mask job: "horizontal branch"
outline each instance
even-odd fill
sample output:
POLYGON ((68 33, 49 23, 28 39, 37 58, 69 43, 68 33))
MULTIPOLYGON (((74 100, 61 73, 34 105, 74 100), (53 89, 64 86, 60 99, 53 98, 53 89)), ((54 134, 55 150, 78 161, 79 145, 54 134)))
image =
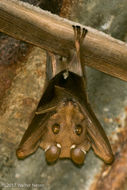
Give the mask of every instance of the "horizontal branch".
MULTIPOLYGON (((35 7, 26 3, 20 2, 16 0, 0 0, 0 31, 9 35, 13 37, 27 42, 35 45, 44 49, 63 56, 68 56, 69 49, 74 49, 74 36, 73 32, 72 25, 76 25, 78 24, 68 20, 61 18, 46 11, 44 11, 37 7, 35 7)), ((84 41, 83 46, 83 57, 85 64, 106 73, 119 78, 123 80, 127 81, 127 44, 126 44, 92 28, 84 26, 79 25, 88 29, 88 33, 84 41)))

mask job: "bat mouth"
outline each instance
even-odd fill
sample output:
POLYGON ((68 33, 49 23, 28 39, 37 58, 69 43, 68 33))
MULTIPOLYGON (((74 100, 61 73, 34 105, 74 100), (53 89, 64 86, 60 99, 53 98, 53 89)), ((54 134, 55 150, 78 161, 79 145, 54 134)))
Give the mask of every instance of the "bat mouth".
POLYGON ((77 104, 75 100, 73 99, 75 98, 64 98, 63 101, 63 103, 65 106, 69 104, 70 102, 73 106, 77 106, 77 104))

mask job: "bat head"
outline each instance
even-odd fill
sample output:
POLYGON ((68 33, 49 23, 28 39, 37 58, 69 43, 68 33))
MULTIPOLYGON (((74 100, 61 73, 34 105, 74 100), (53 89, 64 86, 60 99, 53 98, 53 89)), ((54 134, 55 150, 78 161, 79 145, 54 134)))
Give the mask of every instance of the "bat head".
POLYGON ((56 111, 48 120, 47 127, 47 131, 43 137, 43 139, 40 145, 45 151, 46 158, 48 162, 53 162, 57 160, 59 158, 71 158, 74 163, 79 164, 83 164, 85 157, 86 152, 90 147, 90 143, 88 139, 87 132, 87 120, 84 116, 77 104, 74 101, 70 100, 65 100, 57 107, 56 111))

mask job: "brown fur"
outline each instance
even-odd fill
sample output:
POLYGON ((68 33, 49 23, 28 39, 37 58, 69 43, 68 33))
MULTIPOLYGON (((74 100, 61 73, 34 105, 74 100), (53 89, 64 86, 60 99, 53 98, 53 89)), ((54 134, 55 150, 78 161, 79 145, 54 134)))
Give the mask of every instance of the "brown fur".
POLYGON ((61 103, 57 110, 55 114, 51 116, 47 124, 48 130, 43 139, 40 145, 43 149, 47 149, 50 146, 58 143, 59 144, 61 145, 61 152, 60 156, 61 158, 70 157, 70 149, 72 145, 75 145, 86 151, 89 149, 90 145, 87 138, 87 121, 83 114, 77 105, 70 101, 66 102, 68 103, 61 103), (60 125, 60 131, 58 134, 54 134, 52 130, 52 126, 56 123, 60 125), (75 126, 77 125, 80 124, 83 128, 82 134, 78 136, 75 132, 75 126))
POLYGON ((17 156, 20 158, 24 158, 37 150, 38 146, 42 147, 46 153, 46 157, 47 161, 52 162, 56 161, 59 158, 70 158, 77 164, 83 164, 85 158, 85 154, 89 149, 91 145, 96 155, 103 159, 107 163, 111 163, 114 157, 112 151, 110 144, 106 135, 100 123, 96 117, 87 99, 86 86, 86 78, 84 65, 81 61, 81 52, 80 50, 85 36, 87 31, 84 27, 82 30, 80 26, 73 26, 74 32, 75 44, 76 50, 71 57, 70 62, 69 61, 64 65, 59 57, 55 55, 50 54, 47 58, 46 77, 47 75, 47 85, 44 92, 37 109, 36 114, 24 135, 17 151, 17 156))

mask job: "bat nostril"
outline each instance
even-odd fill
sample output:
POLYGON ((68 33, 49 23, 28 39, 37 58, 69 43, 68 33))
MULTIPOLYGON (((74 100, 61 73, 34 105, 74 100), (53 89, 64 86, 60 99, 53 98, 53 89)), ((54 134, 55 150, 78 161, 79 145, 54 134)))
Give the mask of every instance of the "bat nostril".
POLYGON ((59 157, 61 150, 61 148, 57 146, 53 145, 52 146, 48 148, 45 152, 45 156, 47 161, 50 163, 52 163, 56 161, 59 157))
POLYGON ((85 157, 85 153, 79 148, 72 148, 70 152, 72 161, 77 164, 80 165, 84 163, 85 157))

